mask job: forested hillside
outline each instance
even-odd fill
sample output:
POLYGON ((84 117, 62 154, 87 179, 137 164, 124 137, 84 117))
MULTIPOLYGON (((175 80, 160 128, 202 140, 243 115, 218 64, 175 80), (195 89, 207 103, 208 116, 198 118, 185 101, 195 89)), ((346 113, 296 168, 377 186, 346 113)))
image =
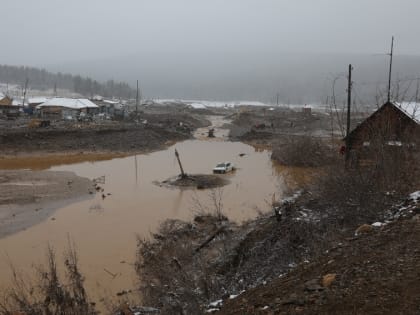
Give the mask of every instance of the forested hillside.
POLYGON ((23 86, 27 79, 29 88, 38 90, 57 89, 64 89, 81 94, 87 97, 90 97, 97 94, 107 97, 118 97, 129 98, 135 96, 135 92, 127 83, 121 82, 117 82, 113 80, 109 80, 105 82, 99 82, 88 77, 83 77, 79 75, 73 75, 66 73, 52 73, 42 69, 31 67, 20 66, 0 65, 0 82, 4 83, 20 85, 23 86))

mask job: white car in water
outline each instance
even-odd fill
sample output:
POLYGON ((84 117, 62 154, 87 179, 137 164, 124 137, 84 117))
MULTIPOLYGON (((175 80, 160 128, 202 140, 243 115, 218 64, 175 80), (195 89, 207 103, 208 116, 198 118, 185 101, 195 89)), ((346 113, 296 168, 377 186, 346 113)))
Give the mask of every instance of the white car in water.
POLYGON ((215 168, 213 169, 213 173, 218 174, 222 174, 227 173, 233 171, 234 168, 232 163, 230 162, 222 162, 224 163, 217 164, 215 168))

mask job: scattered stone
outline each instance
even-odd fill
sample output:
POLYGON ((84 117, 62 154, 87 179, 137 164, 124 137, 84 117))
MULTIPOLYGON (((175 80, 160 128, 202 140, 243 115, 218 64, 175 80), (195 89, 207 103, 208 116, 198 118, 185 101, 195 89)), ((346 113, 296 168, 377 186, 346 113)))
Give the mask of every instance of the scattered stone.
POLYGON ((371 232, 373 231, 373 227, 371 225, 367 224, 364 224, 362 225, 356 229, 355 234, 355 236, 358 236, 362 234, 366 234, 371 232))
POLYGON ((337 275, 335 274, 328 274, 324 275, 322 279, 322 283, 323 287, 330 287, 331 285, 335 280, 337 275))
POLYGON ((314 280, 307 281, 305 284, 305 290, 310 291, 320 291, 324 290, 324 287, 322 287, 317 279, 312 279, 314 280))

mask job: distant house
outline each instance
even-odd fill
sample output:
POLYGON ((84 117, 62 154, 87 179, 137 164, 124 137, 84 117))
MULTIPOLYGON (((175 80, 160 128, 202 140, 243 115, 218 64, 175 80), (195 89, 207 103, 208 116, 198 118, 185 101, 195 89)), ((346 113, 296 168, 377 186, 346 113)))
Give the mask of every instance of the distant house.
POLYGON ((94 95, 91 99, 93 101, 103 101, 104 98, 102 96, 98 95, 94 95))
POLYGON ((34 98, 29 98, 27 102, 30 107, 35 107, 41 104, 46 102, 49 99, 46 97, 32 97, 34 98))
POLYGON ((27 102, 27 106, 24 109, 25 112, 29 114, 33 114, 33 113, 38 105, 39 105, 46 102, 49 99, 46 97, 32 97, 34 98, 29 98, 27 102))
POLYGON ((58 120, 63 119, 75 119, 80 117, 81 113, 90 114, 98 112, 98 106, 89 100, 87 99, 56 98, 52 98, 41 104, 36 107, 37 111, 42 118, 49 119, 54 119, 58 120))
POLYGON ((13 99, 8 96, 4 96, 4 97, 0 99, 0 116, 7 117, 5 118, 10 118, 19 116, 21 107, 13 104, 13 99))
POLYGON ((13 99, 8 96, 3 96, 0 100, 0 106, 12 106, 13 102, 13 99))
POLYGON ((304 116, 311 116, 312 112, 312 107, 310 105, 306 105, 306 103, 302 109, 302 112, 304 116))
POLYGON ((102 113, 103 113, 107 114, 111 116, 123 116, 124 112, 124 107, 125 107, 120 100, 105 100, 107 99, 100 101, 95 101, 95 105, 96 104, 99 106, 100 110, 98 110, 102 113))
POLYGON ((391 147, 410 146, 414 147, 420 145, 420 103, 403 103, 399 104, 391 102, 387 102, 350 132, 348 136, 351 150, 360 150, 371 148, 378 148, 378 145, 382 147, 386 146, 391 147))

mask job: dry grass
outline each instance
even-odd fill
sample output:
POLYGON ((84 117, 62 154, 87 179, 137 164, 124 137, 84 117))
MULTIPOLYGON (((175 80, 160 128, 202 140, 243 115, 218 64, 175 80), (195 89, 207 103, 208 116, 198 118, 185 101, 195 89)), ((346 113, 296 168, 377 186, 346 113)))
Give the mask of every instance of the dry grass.
POLYGON ((65 280, 60 279, 57 269, 56 258, 55 252, 52 247, 48 247, 47 252, 47 263, 46 267, 42 266, 37 268, 37 280, 32 282, 26 278, 13 267, 13 285, 5 294, 4 298, 0 303, 0 313, 6 315, 53 315, 57 314, 64 315, 94 315, 99 313, 95 309, 94 304, 90 302, 84 288, 84 278, 81 273, 78 266, 78 259, 74 245, 69 241, 68 247, 64 254, 65 262, 65 280))
POLYGON ((288 166, 311 167, 315 167, 327 165, 331 163, 333 159, 333 153, 323 140, 308 136, 288 136, 278 141, 273 146, 272 155, 272 159, 283 165, 288 166))

